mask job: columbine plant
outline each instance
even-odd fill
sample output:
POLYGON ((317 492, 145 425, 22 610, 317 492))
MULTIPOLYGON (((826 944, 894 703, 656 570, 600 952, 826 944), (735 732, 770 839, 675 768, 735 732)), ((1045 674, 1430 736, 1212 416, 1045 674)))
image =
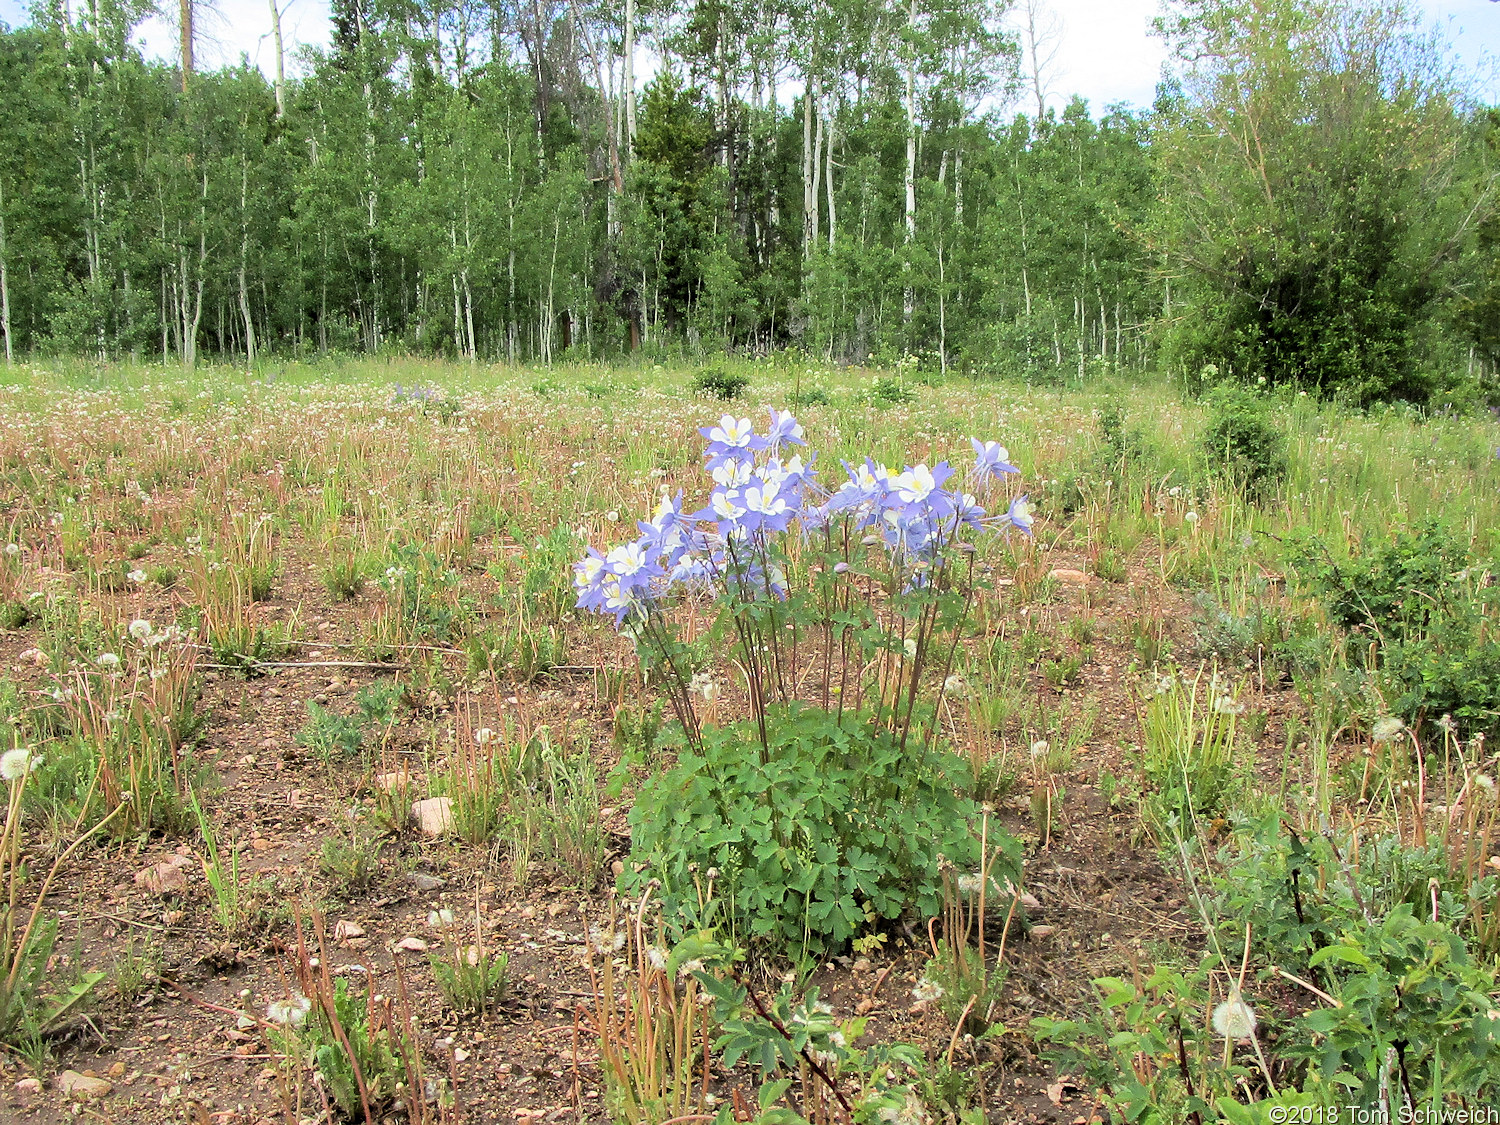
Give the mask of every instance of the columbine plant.
POLYGON ((732 937, 811 955, 844 945, 863 928, 913 909, 930 916, 940 908, 939 856, 966 867, 976 861, 973 802, 956 794, 964 767, 937 746, 938 716, 976 584, 978 547, 994 533, 1031 526, 1026 497, 1017 495, 999 515, 988 515, 979 499, 1016 471, 1003 446, 973 440, 974 464, 961 476, 948 462, 894 470, 866 458, 833 489, 821 485, 795 418, 773 409, 766 434, 733 415, 706 429, 705 468, 712 480, 706 506, 690 512, 681 495, 665 496, 638 539, 601 553, 593 548, 575 565, 579 607, 608 615, 633 642, 648 673, 665 687, 686 744, 675 769, 646 783, 631 814, 634 861, 623 882, 637 889, 642 878, 660 878, 665 902, 685 916, 701 916, 704 872, 716 870, 732 937), (703 724, 697 708, 701 700, 711 714, 724 701, 716 674, 679 637, 678 624, 706 613, 717 618, 712 635, 727 636, 749 700, 749 723, 703 724))
POLYGON ((758 435, 749 419, 729 416, 701 431, 708 440, 703 459, 713 484, 706 507, 689 513, 680 494, 663 497, 652 520, 638 524, 641 538, 600 553, 591 547, 575 567, 579 607, 612 616, 651 671, 661 674, 678 719, 691 745, 701 738, 693 698, 694 671, 668 613, 676 601, 712 598, 734 638, 735 655, 745 677, 763 756, 770 752, 767 707, 795 700, 803 683, 813 683, 819 705, 844 713, 850 688, 857 693, 855 708, 868 711, 907 743, 925 674, 938 670, 939 693, 951 673, 958 630, 971 605, 976 544, 988 532, 1016 527, 1030 534, 1032 518, 1026 495, 1015 496, 999 515, 989 515, 980 500, 1016 469, 1003 445, 971 439, 976 460, 961 478, 947 461, 894 470, 867 458, 861 465, 843 464, 848 478, 830 491, 819 482, 813 461, 792 450, 805 445, 802 426, 789 414, 772 409, 770 429, 758 435), (820 643, 802 645, 811 631, 820 643))

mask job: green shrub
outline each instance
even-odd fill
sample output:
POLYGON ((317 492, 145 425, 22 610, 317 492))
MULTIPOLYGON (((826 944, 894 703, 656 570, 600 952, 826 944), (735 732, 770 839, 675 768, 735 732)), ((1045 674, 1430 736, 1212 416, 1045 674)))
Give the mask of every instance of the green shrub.
POLYGON ((881 405, 904 405, 912 403, 916 398, 915 392, 904 385, 903 379, 891 376, 878 376, 873 380, 870 393, 872 402, 881 405))
MULTIPOLYGON (((648 878, 660 878, 667 909, 691 914, 711 881, 736 939, 787 952, 820 955, 844 948, 859 931, 877 920, 936 915, 943 901, 939 857, 972 871, 979 851, 971 827, 979 812, 972 802, 955 794, 962 765, 946 754, 900 744, 892 734, 860 719, 796 705, 772 709, 767 717, 768 751, 759 753, 759 734, 750 723, 705 729, 702 753, 684 751, 674 768, 647 781, 631 814, 633 862, 623 880, 635 892, 648 878)), ((1002 882, 1018 878, 1017 852, 1008 840, 1005 859, 993 873, 1002 882)))
POLYGON ((1234 383, 1224 383, 1213 389, 1207 397, 1209 412, 1208 424, 1201 441, 1202 452, 1213 469, 1253 495, 1263 494, 1274 489, 1286 475, 1288 466, 1284 437, 1271 420, 1266 399, 1254 390, 1234 383))
POLYGON ((1252 937, 1251 958, 1287 967, 1324 990, 1337 1003, 1313 1008, 1278 1037, 1277 1054, 1308 1078, 1340 1081, 1360 1104, 1374 1104, 1392 1047, 1398 1055, 1403 1087, 1461 1097, 1492 1097, 1500 1080, 1500 1029, 1492 1030, 1490 995, 1497 985, 1492 969, 1483 967, 1471 952, 1479 943, 1471 923, 1494 902, 1495 876, 1482 873, 1470 885, 1450 864, 1442 846, 1414 847, 1393 835, 1356 839, 1349 834, 1298 836, 1274 816, 1242 833, 1218 855, 1224 871, 1213 879, 1221 944, 1233 961, 1241 956, 1247 923, 1252 937))
POLYGON ((1450 714, 1465 734, 1500 735, 1500 625, 1492 598, 1485 595, 1489 568, 1476 562, 1468 546, 1439 520, 1430 519, 1381 542, 1367 539, 1346 559, 1338 559, 1316 537, 1294 544, 1288 555, 1299 576, 1322 603, 1332 623, 1378 645, 1379 667, 1391 712, 1418 729, 1423 721, 1450 714))
POLYGON ((691 380, 690 387, 694 393, 708 395, 723 401, 728 401, 740 398, 750 383, 749 377, 737 372, 729 372, 719 367, 709 367, 698 371, 691 380))

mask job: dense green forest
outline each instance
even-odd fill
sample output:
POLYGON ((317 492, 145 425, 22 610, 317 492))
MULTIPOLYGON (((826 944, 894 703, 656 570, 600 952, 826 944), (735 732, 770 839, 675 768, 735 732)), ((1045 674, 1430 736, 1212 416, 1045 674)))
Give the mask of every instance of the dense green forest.
POLYGON ((826 362, 891 361, 906 354, 933 368, 1060 379, 1155 364, 1342 389, 1354 400, 1482 393, 1500 361, 1500 225, 1496 205, 1500 113, 1470 96, 1444 51, 1399 5, 1285 0, 1181 0, 1160 21, 1175 61, 1151 110, 1045 109, 1035 45, 996 0, 700 0, 683 7, 625 0, 334 0, 332 46, 302 53, 299 78, 268 77, 247 64, 211 72, 193 68, 191 33, 174 63, 144 59, 132 35, 149 10, 140 0, 42 1, 26 26, 0 33, 0 292, 7 359, 47 353, 174 359, 394 349, 482 360, 539 360, 798 347, 826 362))

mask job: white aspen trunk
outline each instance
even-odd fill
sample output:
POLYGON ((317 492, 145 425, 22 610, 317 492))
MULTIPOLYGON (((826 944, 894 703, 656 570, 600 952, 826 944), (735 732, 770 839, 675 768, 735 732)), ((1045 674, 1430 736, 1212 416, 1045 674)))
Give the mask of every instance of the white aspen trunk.
MULTIPOLYGON (((188 90, 189 79, 194 70, 194 0, 180 0, 180 46, 181 86, 184 93, 188 90)), ((97 6, 96 5, 95 26, 96 33, 98 29, 97 6)))
POLYGON ((834 161, 833 157, 836 123, 834 108, 830 98, 826 147, 826 172, 825 176, 828 214, 827 232, 828 248, 831 254, 835 248, 836 222, 836 208, 834 174, 834 161))
POLYGON ((815 121, 814 130, 814 141, 811 164, 813 176, 811 188, 810 235, 808 242, 809 250, 817 244, 819 237, 819 220, 820 212, 818 204, 822 183, 823 161, 823 149, 825 136, 824 117, 815 101, 813 109, 815 121))
POLYGON ((6 362, 10 366, 14 363, 13 354, 10 305, 8 287, 8 249, 5 219, 5 202, 3 181, 0 181, 0 331, 3 331, 6 362))
POLYGON ((963 203, 962 154, 961 146, 955 152, 955 220, 961 225, 964 216, 963 203))
POLYGON ((461 271, 460 279, 464 300, 464 307, 465 319, 469 344, 469 358, 471 365, 477 364, 477 346, 474 327, 472 290, 470 285, 468 268, 466 265, 461 271))
POLYGON ((450 278, 452 292, 453 332, 459 356, 466 356, 467 350, 463 327, 460 292, 457 274, 452 274, 450 278))
POLYGON ((946 312, 944 247, 943 242, 940 238, 938 248, 937 261, 939 273, 939 341, 940 371, 945 376, 947 369, 946 360, 946 312))
POLYGON ((802 165, 804 196, 804 258, 811 257, 816 204, 813 185, 813 142, 812 105, 814 84, 810 74, 805 82, 803 116, 803 142, 802 165))
POLYGON ((905 185, 905 243, 907 251, 902 264, 902 271, 906 279, 903 296, 903 324, 909 324, 914 310, 914 291, 910 276, 912 268, 910 257, 916 239, 916 166, 917 152, 915 86, 917 0, 909 0, 909 30, 912 38, 907 63, 905 102, 907 122, 905 185))
POLYGON ((474 251, 471 216, 468 200, 467 170, 465 176, 464 222, 465 232, 465 256, 460 272, 460 280, 464 301, 464 311, 469 349, 468 355, 471 365, 477 363, 477 344, 474 328, 472 291, 469 279, 469 262, 473 260, 474 251))
POLYGON ((269 0, 275 58, 275 76, 274 87, 278 119, 285 116, 284 90, 285 86, 284 50, 281 21, 281 14, 276 0, 269 0))
MULTIPOLYGON (((375 233, 377 220, 378 177, 375 168, 375 113, 372 87, 367 77, 363 85, 363 94, 366 116, 365 149, 367 224, 367 249, 371 274, 371 305, 368 341, 371 351, 378 351, 381 344, 381 282, 375 233)), ((362 52, 365 45, 366 28, 362 9, 356 7, 358 39, 362 52)))
POLYGON ((626 135, 629 146, 633 146, 637 133, 636 103, 634 65, 635 39, 635 21, 636 13, 634 0, 626 0, 625 9, 623 76, 622 85, 625 105, 626 135))
POLYGON ((1021 246, 1021 274, 1026 316, 1029 320, 1032 315, 1032 301, 1030 292, 1027 266, 1028 256, 1028 240, 1027 223, 1022 192, 1022 184, 1017 166, 1014 170, 1017 194, 1017 200, 1021 246))
POLYGON ((244 325, 247 366, 247 372, 253 371, 256 358, 256 343, 247 282, 248 236, 247 190, 248 172, 248 162, 242 152, 241 216, 242 222, 242 235, 238 268, 238 301, 244 325))
POLYGON ((547 286, 543 328, 542 347, 545 364, 550 365, 552 361, 552 341, 555 315, 554 305, 556 265, 560 238, 560 222, 561 206, 559 205, 554 216, 554 237, 547 286))
POLYGON ((514 363, 516 359, 518 328, 516 317, 516 266, 515 243, 515 199, 512 133, 507 117, 506 140, 507 193, 507 216, 508 244, 507 265, 508 297, 506 341, 508 362, 514 363))

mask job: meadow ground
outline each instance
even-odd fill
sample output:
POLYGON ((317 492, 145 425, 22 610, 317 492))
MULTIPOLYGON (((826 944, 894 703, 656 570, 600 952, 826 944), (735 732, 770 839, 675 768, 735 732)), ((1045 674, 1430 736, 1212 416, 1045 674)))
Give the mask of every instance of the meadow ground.
MULTIPOLYGON (((1451 822, 1489 756, 1455 732, 1456 766, 1406 798, 1400 762, 1380 762, 1376 723, 1394 704, 1363 650, 1332 645, 1327 609, 1289 571, 1289 546, 1313 535, 1335 556, 1435 514, 1477 559, 1500 548, 1500 441, 1493 418, 1347 412, 1290 394, 1268 408, 1287 442, 1287 474, 1253 500, 1209 468, 1201 444, 1206 410, 1164 383, 1041 388, 951 380, 873 381, 876 373, 767 362, 732 365, 751 377, 743 398, 728 406, 687 390, 691 369, 577 367, 533 371, 399 360, 267 365, 257 372, 37 365, 0 373, 0 540, 0 711, 44 761, 12 792, 9 926, 19 933, 52 862, 66 853, 37 918, 58 928, 31 995, 13 981, 0 1014, 13 1049, 0 1056, 0 1119, 291 1123, 322 1118, 332 1084, 284 1008, 335 976, 365 983, 416 1047, 390 1071, 436 1094, 418 1116, 470 1122, 608 1120, 610 1099, 596 1035, 597 934, 611 919, 610 888, 629 855, 631 798, 671 744, 628 645, 604 623, 572 612, 571 565, 585 544, 620 542, 668 488, 703 497, 699 430, 729 409, 762 421, 768 407, 794 407, 827 477, 867 455, 894 465, 969 456, 969 434, 1006 443, 1036 508, 1035 537, 998 540, 956 662, 966 690, 942 703, 942 733, 1024 852, 1025 925, 1004 920, 1003 984, 982 1029, 922 989, 932 952, 925 918, 897 920, 804 972, 842 1019, 868 1016, 867 1042, 904 1042, 979 1081, 951 1100, 998 1121, 1086 1121, 1103 1111, 1093 1076, 1055 1060, 1034 1021, 1099 1013, 1098 977, 1146 983, 1156 967, 1181 971, 1199 1083, 1219 1081, 1207 1011, 1230 994, 1237 955, 1197 979, 1187 970, 1217 949, 1233 910, 1196 881, 1240 824, 1280 815, 1289 826, 1359 824, 1369 840, 1451 822), (1174 699, 1222 719, 1215 807, 1191 798, 1189 831, 1162 815, 1161 679, 1174 699), (36 1037, 15 1007, 84 974, 90 993, 36 1037), (427 835, 408 815, 413 801, 451 799, 447 830, 427 835), (507 987, 486 989, 463 972, 505 953, 507 987), (69 1095, 58 1088, 67 1071, 109 1084, 69 1095)), ((1256 955, 1260 1021, 1290 1027, 1316 997, 1256 955)), ((1290 1071, 1241 1046, 1223 1089, 1248 1091, 1290 1071)), ((1135 1075, 1163 1101, 1184 1077, 1142 1039, 1135 1075)), ((746 705, 735 667, 722 652, 713 718, 740 718, 746 705)), ((755 1087, 744 1063, 712 1076, 716 1098, 755 1087)), ((750 969, 771 993, 785 965, 765 958, 750 969)), ((1489 907, 1464 901, 1454 916, 1473 928, 1489 907)))

